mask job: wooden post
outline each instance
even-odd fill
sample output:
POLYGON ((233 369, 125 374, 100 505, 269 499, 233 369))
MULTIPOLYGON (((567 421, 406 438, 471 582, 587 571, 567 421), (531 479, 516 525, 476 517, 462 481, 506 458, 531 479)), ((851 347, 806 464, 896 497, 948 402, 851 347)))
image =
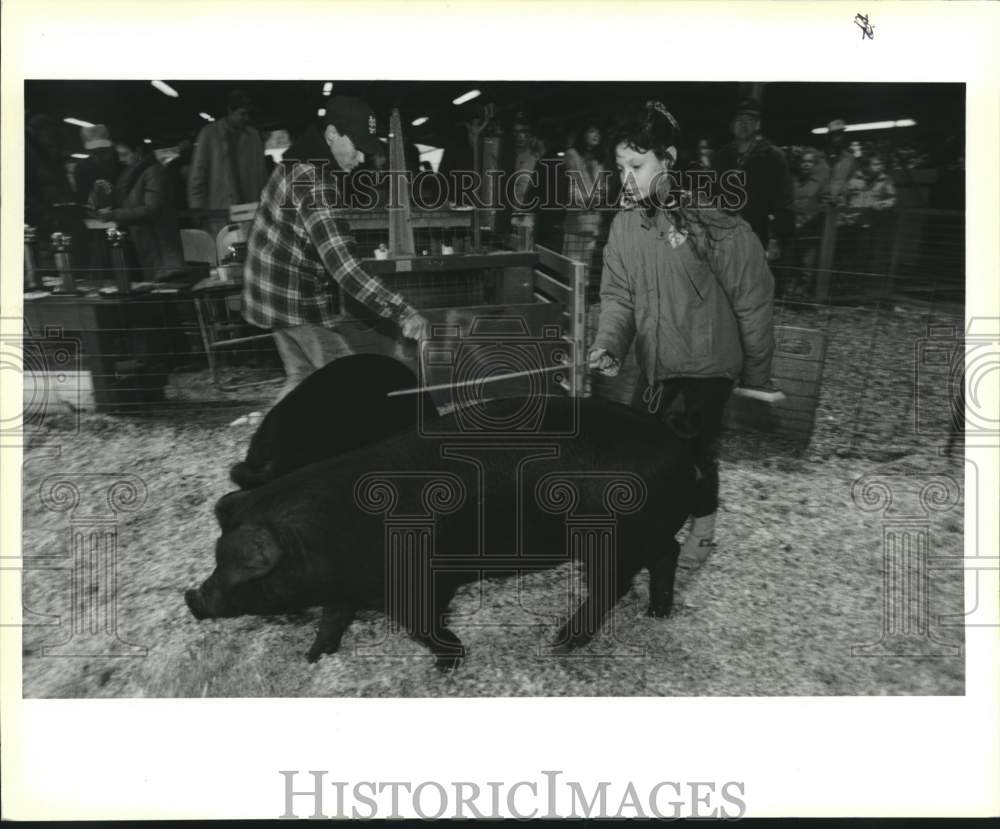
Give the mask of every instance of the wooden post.
POLYGON ((393 108, 390 120, 389 151, 390 189, 389 224, 389 253, 391 257, 413 255, 415 250, 410 215, 410 196, 400 115, 398 109, 393 108))
POLYGON ((816 283, 815 300, 817 304, 826 304, 830 301, 831 285, 831 277, 837 229, 837 208, 832 204, 827 206, 823 234, 821 241, 816 283))
POLYGON ((899 264, 901 258, 906 209, 897 209, 898 214, 895 226, 891 252, 891 257, 887 277, 885 296, 887 298, 891 297, 894 280, 899 264))

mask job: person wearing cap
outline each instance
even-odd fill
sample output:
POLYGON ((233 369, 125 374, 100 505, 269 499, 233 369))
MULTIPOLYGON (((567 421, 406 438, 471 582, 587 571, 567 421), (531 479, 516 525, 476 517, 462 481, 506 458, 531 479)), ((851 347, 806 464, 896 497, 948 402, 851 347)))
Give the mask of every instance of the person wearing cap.
POLYGON ((402 298, 365 270, 357 259, 357 246, 341 210, 351 199, 351 171, 382 149, 374 114, 365 101, 340 96, 329 99, 321 124, 311 126, 286 152, 265 186, 249 235, 244 269, 243 316, 253 325, 271 329, 288 378, 277 397, 278 401, 312 373, 337 358, 352 353, 349 344, 331 328, 341 320, 333 302, 339 289, 380 316, 398 322, 403 336, 414 340, 428 337, 429 322, 402 298))
POLYGON ((794 225, 794 193, 792 177, 784 153, 760 133, 761 121, 761 108, 757 99, 745 98, 738 104, 731 126, 734 140, 716 152, 713 161, 715 169, 719 174, 732 170, 744 171, 746 176, 746 200, 738 212, 750 225, 768 254, 769 261, 781 258, 781 247, 791 238, 794 225))
MULTIPOLYGON (((187 180, 188 206, 193 209, 227 210, 232 205, 257 202, 266 181, 264 146, 259 134, 250 124, 252 100, 245 91, 237 89, 230 92, 227 102, 227 115, 205 126, 198 135, 187 180)), ((205 229, 214 236, 229 222, 227 217, 204 222, 205 229)))
POLYGON ((112 188, 118 177, 120 170, 119 159, 112 145, 108 128, 103 124, 81 128, 81 141, 89 156, 78 163, 75 170, 76 196, 76 203, 99 209, 110 204, 112 188))

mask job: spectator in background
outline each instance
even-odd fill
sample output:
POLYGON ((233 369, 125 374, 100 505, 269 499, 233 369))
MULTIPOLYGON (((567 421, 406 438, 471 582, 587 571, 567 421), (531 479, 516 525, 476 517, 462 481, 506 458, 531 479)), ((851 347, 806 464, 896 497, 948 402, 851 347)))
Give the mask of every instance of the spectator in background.
POLYGON ((795 233, 793 247, 788 258, 792 271, 785 283, 785 297, 791 299, 804 298, 810 294, 820 239, 823 231, 824 204, 829 184, 829 169, 821 154, 811 147, 804 149, 800 157, 794 184, 795 233))
POLYGON ((739 213, 748 222, 772 261, 781 258, 781 249, 791 237, 793 229, 793 185, 791 175, 783 153, 760 133, 761 123, 761 107, 756 99, 749 98, 741 101, 736 110, 731 126, 734 140, 714 154, 714 169, 720 174, 732 170, 746 171, 746 201, 739 213))
POLYGON ((845 204, 847 183, 854 175, 858 167, 857 161, 846 140, 846 123, 839 118, 829 122, 827 136, 827 153, 830 170, 830 179, 828 196, 834 205, 841 206, 845 204))
MULTIPOLYGON (((188 204, 192 209, 228 210, 232 205, 257 202, 266 182, 263 143, 256 129, 250 125, 252 100, 245 91, 236 89, 228 95, 226 116, 206 126, 201 130, 195 146, 188 179, 188 204)), ((214 236, 229 222, 226 217, 205 222, 205 228, 214 236)))
POLYGON ((178 153, 165 167, 170 202, 177 211, 188 209, 187 184, 191 166, 194 149, 194 143, 190 138, 185 136, 178 143, 177 147, 178 153))
POLYGON ((84 210, 75 201, 75 196, 64 163, 65 150, 61 135, 61 124, 54 118, 45 114, 37 114, 28 118, 26 125, 24 203, 25 224, 35 228, 39 254, 47 261, 51 234, 58 232, 69 234, 73 239, 71 262, 74 268, 86 267, 87 258, 86 231, 84 221, 84 210))
POLYGON ((89 155, 78 163, 75 170, 75 180, 76 202, 97 209, 110 206, 113 187, 120 171, 120 164, 116 153, 112 146, 109 132, 106 126, 99 124, 81 129, 81 138, 84 148, 89 155))
POLYGON ((164 281, 183 272, 185 268, 175 210, 170 203, 165 170, 142 138, 135 135, 115 136, 114 146, 122 167, 113 192, 113 206, 97 211, 100 217, 114 222, 128 232, 143 279, 150 281, 164 281))
POLYGON ((568 205, 564 227, 563 254, 582 262, 591 270, 593 255, 601 229, 603 215, 599 208, 607 203, 608 193, 607 171, 602 162, 605 152, 600 128, 591 122, 577 135, 574 144, 565 151, 565 169, 568 185, 568 205))
POLYGON ((515 117, 511 131, 511 158, 506 168, 512 172, 512 182, 510 186, 505 186, 505 196, 513 196, 509 205, 511 234, 510 244, 514 250, 531 249, 534 240, 535 222, 535 213, 529 209, 529 203, 538 182, 537 166, 545 151, 544 145, 534 133, 525 114, 519 111, 515 117))
POLYGON ((709 170, 713 168, 713 157, 714 153, 710 142, 707 138, 703 138, 698 141, 696 148, 694 167, 709 170))

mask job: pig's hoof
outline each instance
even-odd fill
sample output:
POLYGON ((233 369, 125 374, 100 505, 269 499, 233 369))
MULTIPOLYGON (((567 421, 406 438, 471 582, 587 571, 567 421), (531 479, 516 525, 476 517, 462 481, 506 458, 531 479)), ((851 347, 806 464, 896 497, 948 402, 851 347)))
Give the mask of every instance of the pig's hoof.
POLYGON ((438 671, 445 674, 450 673, 458 669, 465 657, 465 648, 463 647, 458 653, 446 653, 438 654, 435 662, 435 666, 438 671))
POLYGON ((665 618, 671 616, 673 602, 662 599, 651 601, 647 610, 647 615, 654 618, 665 618))
POLYGON ((339 642, 327 642, 319 638, 317 638, 310 648, 306 656, 308 663, 314 663, 319 661, 322 656, 326 654, 334 654, 339 648, 339 642))
POLYGON ((570 654, 586 644, 590 641, 591 637, 583 633, 572 634, 564 628, 556 637, 552 650, 552 653, 557 656, 570 654))
POLYGON ((207 613, 205 610, 201 596, 197 590, 193 589, 189 589, 184 593, 186 603, 194 618, 201 620, 207 618, 207 613))

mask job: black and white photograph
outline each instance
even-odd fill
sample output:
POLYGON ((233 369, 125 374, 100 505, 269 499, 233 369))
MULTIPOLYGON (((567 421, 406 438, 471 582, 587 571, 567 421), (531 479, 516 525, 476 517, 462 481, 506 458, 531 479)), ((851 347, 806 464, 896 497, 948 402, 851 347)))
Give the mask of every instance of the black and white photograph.
MULTIPOLYGON (((816 71, 775 71, 771 56, 728 57, 710 70, 642 55, 622 73, 628 46, 586 44, 568 19, 542 17, 525 42, 500 46, 472 13, 455 22, 413 11, 377 32, 360 25, 376 12, 297 7, 339 47, 309 52, 319 32, 269 45, 265 10, 228 29, 220 2, 197 33, 163 11, 118 20, 107 3, 102 25, 156 46, 136 67, 97 56, 109 32, 30 15, 4 73, 3 257, 4 666, 5 719, 15 697, 33 723, 72 701, 78 726, 98 704, 126 712, 106 735, 116 765, 156 710, 169 746, 190 712, 205 753, 251 709, 271 741, 318 717, 364 747, 356 770, 327 753, 268 752, 248 802, 149 811, 146 797, 108 817, 677 816, 996 814, 997 786, 971 782, 968 802, 922 794, 898 809, 871 792, 827 812, 746 780, 761 735, 798 744, 811 729, 864 746, 884 725, 920 745, 922 725, 901 722, 908 705, 963 707, 996 696, 996 466, 1000 315, 996 300, 996 62, 972 49, 952 72, 905 71, 874 56, 907 53, 898 38, 933 36, 894 5, 829 5, 814 25, 818 42, 844 42, 841 57, 815 55, 816 71), (485 759, 465 768, 455 753, 490 754, 486 731, 523 749, 577 712, 573 749, 503 766, 508 791, 488 793, 485 759), (714 711, 749 730, 733 767, 711 772, 677 763, 700 728, 722 729, 714 711), (380 768, 378 744, 433 725, 438 720, 444 759, 422 768, 414 745, 380 768), (638 753, 616 775, 595 755, 585 774, 573 761, 601 745, 603 752, 665 752, 672 760, 637 777, 638 753), (515 63, 536 36, 570 63, 515 63), (190 33, 165 56, 152 30, 190 33), (373 782, 407 780, 403 807, 373 782), (60 45, 94 57, 69 72, 60 45), (26 55, 28 46, 52 49, 51 70, 26 55), (214 42, 233 60, 197 56, 214 42), (473 39, 507 51, 479 57, 473 39), (584 751, 594 716, 607 722, 584 751)), ((964 32, 981 11, 984 43, 998 18, 978 4, 960 4, 964 32)), ((805 16, 774 44, 804 55, 805 16)), ((595 16, 583 29, 625 35, 634 25, 595 16)), ((71 798, 41 815, 73 817, 71 798)), ((995 740, 967 757, 997 760, 995 740)), ((930 736, 948 742, 943 715, 930 736)), ((27 763, 16 785, 34 789, 27 763)))

